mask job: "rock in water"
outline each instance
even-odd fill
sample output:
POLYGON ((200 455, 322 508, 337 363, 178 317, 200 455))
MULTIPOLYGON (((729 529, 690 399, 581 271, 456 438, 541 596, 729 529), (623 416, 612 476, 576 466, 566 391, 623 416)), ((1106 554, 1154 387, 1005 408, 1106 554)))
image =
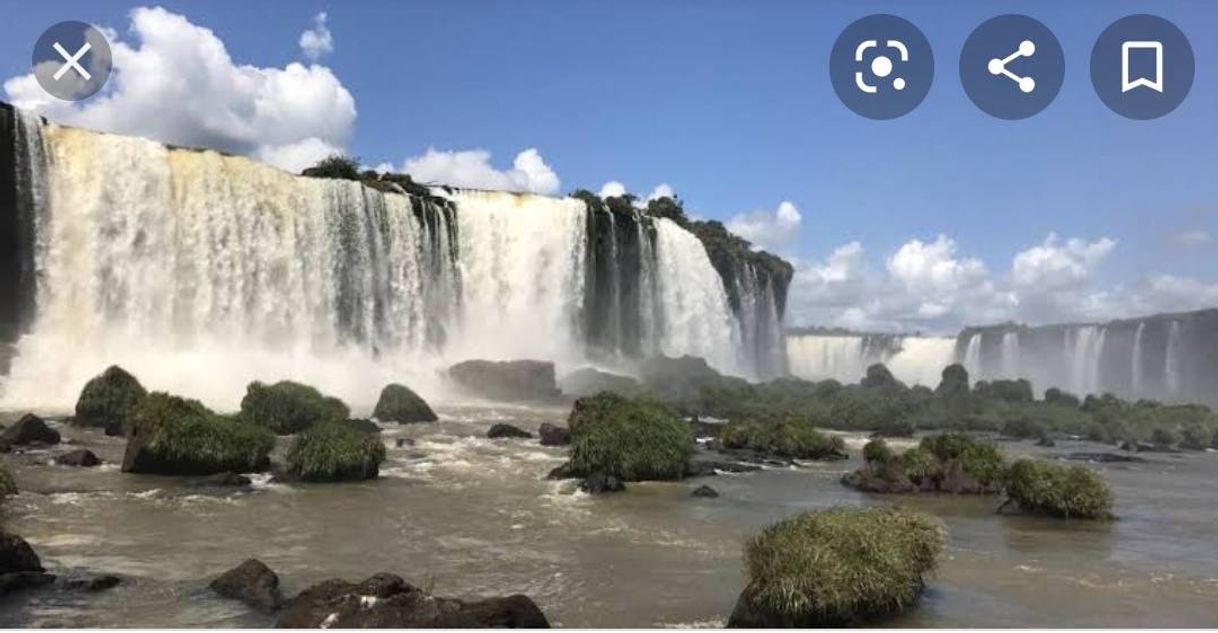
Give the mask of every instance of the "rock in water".
POLYGON ((366 419, 351 419, 346 421, 348 424, 363 432, 371 434, 379 434, 382 430, 376 423, 366 419))
POLYGON ((542 423, 539 429, 540 441, 541 446, 565 446, 570 444, 571 440, 570 430, 566 427, 562 427, 549 423, 542 423))
POLYGON ((275 626, 281 628, 549 628, 549 623, 535 603, 526 596, 518 595, 472 602, 432 596, 394 575, 381 573, 356 584, 338 579, 330 579, 302 591, 285 609, 275 626))
POLYGON ((242 487, 251 485, 252 482, 250 478, 230 471, 226 471, 191 481, 190 485, 205 487, 242 487))
POLYGON ((0 596, 12 591, 45 585, 54 581, 55 576, 45 573, 38 556, 23 538, 0 529, 0 596))
POLYGON ((33 414, 26 414, 10 427, 6 428, 0 436, 0 444, 6 444, 12 446, 39 444, 51 445, 57 444, 62 440, 59 432, 51 428, 40 418, 33 414))
POLYGON ((587 477, 580 483, 579 488, 584 491, 590 494, 599 494, 609 492, 616 492, 624 490, 625 486, 621 479, 616 476, 602 472, 595 472, 587 477))
POLYGON ((120 577, 110 574, 103 574, 92 576, 81 576, 62 579, 61 585, 64 589, 91 592, 97 592, 106 590, 115 587, 123 581, 120 577))
POLYGON ((695 497, 706 498, 715 498, 719 496, 718 492, 709 486, 704 485, 692 490, 694 491, 690 494, 695 497))
POLYGON ((486 435, 489 439, 512 438, 518 438, 525 439, 532 438, 532 434, 512 425, 499 423, 492 426, 486 435))
POLYGON ((84 386, 75 408, 74 423, 81 426, 106 428, 106 435, 121 435, 131 411, 148 394, 135 377, 118 366, 111 366, 100 375, 93 378, 84 386))
POLYGON ((603 391, 612 391, 625 395, 632 395, 640 393, 643 389, 641 383, 632 377, 603 372, 590 367, 586 367, 575 371, 564 376, 559 380, 558 385, 564 394, 579 397, 590 396, 603 391))
POLYGON ((426 401, 406 386, 398 384, 389 384, 382 391, 373 413, 373 417, 383 422, 412 423, 437 421, 437 417, 426 401))
POLYGON ((279 579, 276 573, 258 559, 248 559, 236 567, 224 573, 209 584, 210 588, 222 596, 242 601, 263 612, 271 612, 279 608, 283 602, 279 587, 279 579))
POLYGON ((93 452, 87 449, 78 449, 59 456, 55 458, 56 464, 67 466, 84 467, 93 467, 98 465, 102 462, 93 452))
POLYGON ((508 401, 551 401, 557 399, 562 395, 556 385, 554 364, 550 362, 530 360, 523 360, 499 362, 480 360, 470 360, 451 366, 448 371, 449 377, 463 388, 475 395, 495 400, 508 401))

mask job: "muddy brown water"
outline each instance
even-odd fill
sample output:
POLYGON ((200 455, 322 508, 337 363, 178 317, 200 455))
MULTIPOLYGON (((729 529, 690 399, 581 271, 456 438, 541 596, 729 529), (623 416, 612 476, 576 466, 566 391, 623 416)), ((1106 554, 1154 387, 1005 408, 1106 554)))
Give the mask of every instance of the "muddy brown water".
MULTIPOLYGON (((741 542, 761 526, 800 510, 836 505, 883 504, 899 500, 862 494, 839 485, 840 474, 858 466, 861 438, 852 438, 852 460, 669 483, 634 484, 625 493, 593 498, 575 491, 572 482, 547 481, 545 474, 563 461, 565 449, 540 447, 535 440, 486 440, 484 434, 493 423, 506 422, 534 431, 542 422, 563 422, 567 409, 494 406, 442 407, 440 423, 384 427, 389 457, 378 480, 349 484, 272 484, 260 477, 251 490, 203 489, 176 478, 122 474, 117 468, 124 444, 99 432, 57 425, 72 444, 30 454, 2 456, 15 470, 21 492, 1 509, 4 526, 28 539, 52 572, 119 573, 126 581, 114 589, 94 594, 34 590, 0 598, 0 626, 172 627, 269 626, 274 619, 213 595, 205 585, 216 575, 248 557, 259 557, 279 573, 288 594, 328 577, 360 579, 380 571, 393 572, 443 595, 462 597, 524 593, 534 598, 554 624, 572 627, 721 626, 743 585, 741 542), (51 457, 72 447, 89 447, 109 463, 92 469, 51 466, 51 457), (720 492, 717 499, 691 498, 690 490, 705 482, 720 492), (401 436, 417 441, 414 447, 394 447, 401 436)), ((998 498, 913 496, 898 501, 942 517, 951 532, 945 557, 919 606, 890 624, 929 627, 1218 626, 1218 454, 1151 455, 1151 463, 1099 465, 1114 487, 1120 521, 1095 523, 995 515, 998 498)), ((1004 443, 1008 456, 1112 449, 1069 441, 1047 450, 1024 443, 1004 443)))

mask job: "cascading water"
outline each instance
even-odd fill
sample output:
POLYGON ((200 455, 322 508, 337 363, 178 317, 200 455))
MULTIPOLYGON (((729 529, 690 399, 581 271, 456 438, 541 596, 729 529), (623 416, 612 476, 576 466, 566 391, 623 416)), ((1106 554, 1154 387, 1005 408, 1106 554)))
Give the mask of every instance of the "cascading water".
POLYGON ((1180 395, 1182 379, 1180 364, 1181 327, 1179 321, 1174 320, 1170 323, 1164 360, 1164 371, 1166 388, 1169 395, 1174 397, 1180 395))
POLYGON ((1144 368, 1143 370, 1144 356, 1143 339, 1146 323, 1140 322, 1137 327, 1134 338, 1131 363, 1131 393, 1135 396, 1140 396, 1145 393, 1144 368))
POLYGON ((733 276, 748 309, 733 311, 724 282, 698 238, 670 220, 642 215, 603 218, 580 200, 494 192, 437 190, 433 196, 383 192, 351 181, 303 178, 239 157, 167 147, 148 140, 60 127, 27 115, 11 136, 22 141, 17 160, 32 165, 33 182, 19 197, 37 215, 14 221, 33 235, 29 281, 0 279, 0 292, 19 294, 32 288, 33 320, 21 327, 11 368, 0 384, 0 407, 61 410, 71 405, 84 382, 110 364, 121 364, 154 388, 198 398, 220 408, 235 408, 248 381, 290 378, 313 383, 359 407, 369 405, 385 382, 407 380, 426 393, 439 390, 435 369, 466 358, 539 358, 571 368, 609 355, 630 361, 658 353, 701 356, 722 372, 757 377, 767 362, 786 364, 780 338, 757 333, 782 332, 781 317, 772 289, 739 281, 749 274, 733 276))
POLYGON ((1018 332, 1005 332, 1002 339, 1002 366, 1004 375, 1016 375, 1020 366, 1019 351, 1019 337, 1018 332))
POLYGON ((811 380, 833 379, 843 383, 857 383, 865 374, 867 367, 875 363, 884 363, 897 379, 911 385, 937 386, 944 367, 953 362, 955 341, 949 338, 883 335, 792 334, 787 337, 787 354, 792 375, 811 380))
POLYGON ((975 379, 982 375, 981 353, 982 333, 975 333, 968 338, 967 346, 965 352, 963 362, 964 366, 971 376, 975 379))

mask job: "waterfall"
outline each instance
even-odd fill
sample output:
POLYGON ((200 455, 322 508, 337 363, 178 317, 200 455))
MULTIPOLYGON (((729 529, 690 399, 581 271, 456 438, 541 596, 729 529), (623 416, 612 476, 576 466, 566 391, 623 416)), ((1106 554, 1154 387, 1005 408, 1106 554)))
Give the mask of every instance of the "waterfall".
POLYGON ((1012 331, 1003 333, 1001 344, 1001 360, 1003 376, 1017 376, 1019 372, 1020 362, 1019 336, 1017 332, 1012 331))
POLYGON ((982 375, 981 354, 982 333, 978 332, 971 335, 968 341, 964 356, 963 364, 970 375, 975 380, 979 379, 982 375))
POLYGON ((1180 394, 1182 378, 1180 362, 1181 352, 1181 328, 1179 320, 1174 320, 1170 323, 1165 353, 1164 372, 1166 389, 1169 396, 1175 397, 1180 394))
POLYGON ((944 367, 953 362, 955 344, 953 339, 932 337, 877 335, 846 335, 790 334, 786 340, 790 370, 793 375, 810 380, 833 379, 843 383, 857 383, 865 374, 867 367, 875 363, 884 363, 897 379, 911 385, 937 386, 944 367))
POLYGON ((1102 392, 1100 361, 1105 344, 1107 328, 1092 326, 1083 326, 1071 331, 1073 339, 1070 344, 1072 350, 1070 354, 1070 389, 1076 394, 1096 394, 1102 392))
POLYGON ((1136 329, 1131 357, 1131 391, 1133 396, 1138 397, 1145 393, 1143 370, 1144 355, 1143 346, 1143 339, 1146 323, 1140 321, 1136 329))
MULTIPOLYGON (((0 362, 14 339, 10 371, 0 363, 0 407, 61 411, 71 406, 85 381, 111 364, 121 364, 154 388, 181 393, 224 409, 236 408, 248 381, 289 378, 309 382, 358 406, 369 405, 385 382, 409 381, 427 394, 441 390, 435 370, 468 358, 539 358, 570 368, 610 357, 632 362, 658 353, 701 356, 721 372, 755 378, 785 367, 781 309, 774 290, 750 270, 734 271, 735 292, 748 305, 736 312, 701 240, 669 219, 594 211, 581 200, 499 192, 435 190, 431 195, 409 195, 348 181, 299 177, 246 158, 165 146, 149 140, 73 129, 23 115, 8 133, 18 162, 28 166, 30 186, 6 185, 21 200, 4 219, 30 234, 29 274, 17 278, 12 252, 0 255, 0 300, 14 306, 27 291, 33 318, 19 328, 0 321, 0 362)), ((14 122, 13 110, 0 108, 0 121, 14 122)))

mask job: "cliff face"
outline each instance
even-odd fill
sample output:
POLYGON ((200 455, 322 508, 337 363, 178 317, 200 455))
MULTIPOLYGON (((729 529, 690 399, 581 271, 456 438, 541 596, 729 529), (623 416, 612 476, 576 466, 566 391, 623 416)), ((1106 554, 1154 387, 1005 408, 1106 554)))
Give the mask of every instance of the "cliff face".
POLYGON ((44 160, 40 147, 33 147, 27 126, 38 123, 32 117, 21 113, 8 104, 0 103, 0 375, 6 372, 13 352, 12 345, 28 325, 33 315, 35 286, 34 271, 34 239, 32 171, 37 167, 32 162, 44 160))
POLYGON ((1150 398, 1173 402, 1202 402, 1218 405, 1218 308, 1188 313, 1157 315, 1134 319, 1117 320, 1101 324, 1070 324, 1029 327, 1011 324, 966 329, 957 337, 956 355, 976 378, 1027 377, 1040 389, 1055 386, 1080 394, 1109 392, 1125 398, 1150 398))

